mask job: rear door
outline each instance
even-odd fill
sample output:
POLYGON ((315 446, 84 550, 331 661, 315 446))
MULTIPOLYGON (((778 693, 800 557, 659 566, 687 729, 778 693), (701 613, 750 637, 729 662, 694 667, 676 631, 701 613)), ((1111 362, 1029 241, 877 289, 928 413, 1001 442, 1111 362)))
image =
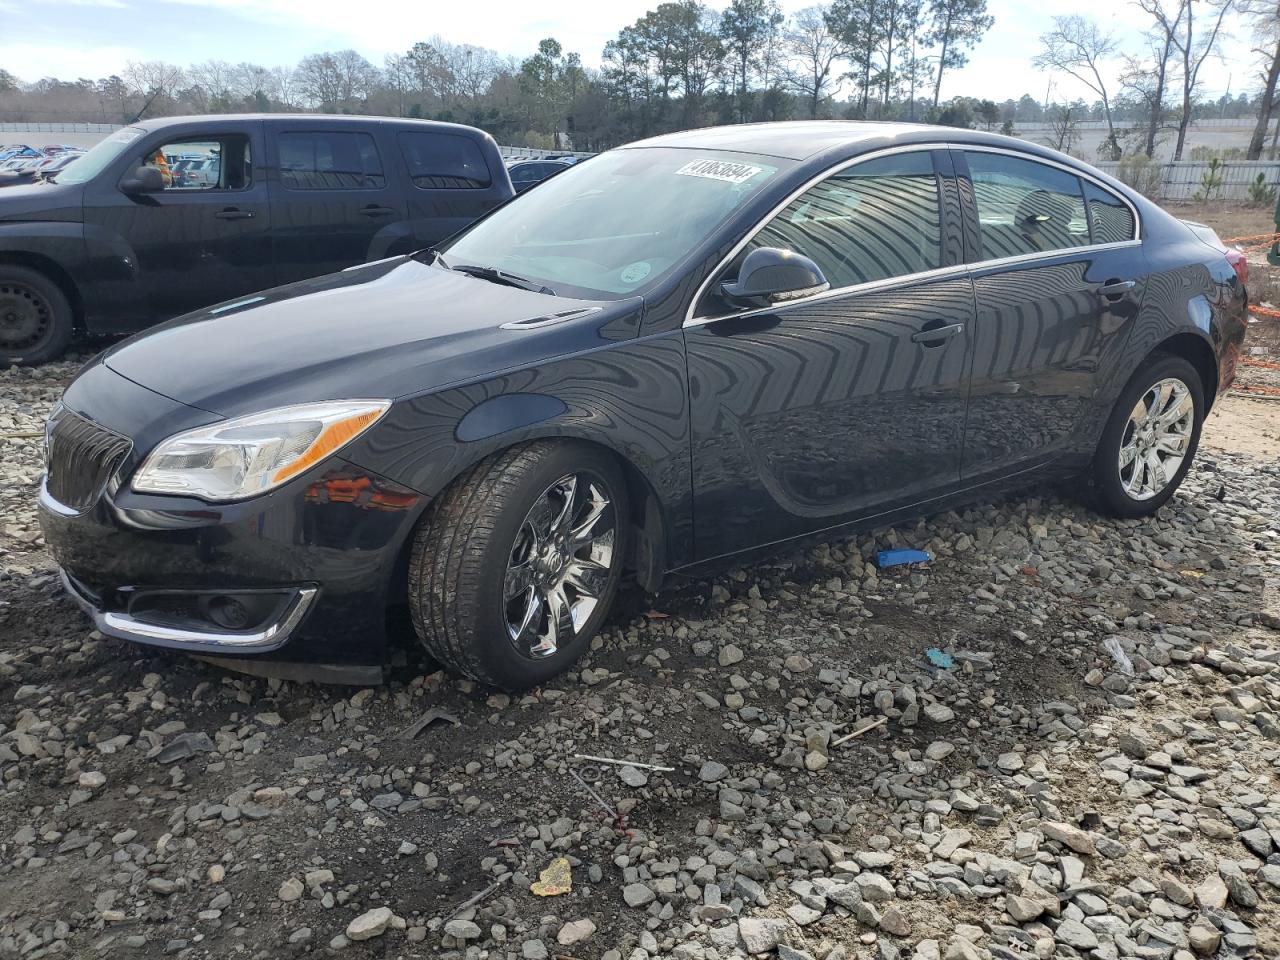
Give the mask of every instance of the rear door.
POLYGON ((261 122, 247 121, 240 127, 215 133, 172 130, 140 140, 128 169, 148 164, 160 168, 166 186, 162 192, 129 196, 119 190, 119 177, 96 177, 85 186, 85 231, 93 233, 97 247, 121 251, 115 266, 99 265, 100 282, 95 295, 115 305, 112 312, 126 319, 122 327, 166 319, 200 307, 270 287, 274 281, 270 251, 271 217, 267 188, 258 165, 263 150, 261 122), (175 177, 166 157, 181 153, 198 157, 215 172, 197 182, 175 177))
POLYGON ((403 242, 409 232, 407 203, 396 179, 389 172, 388 139, 378 126, 362 129, 336 124, 327 127, 318 121, 315 125, 273 127, 270 134, 277 172, 270 189, 274 223, 273 248, 277 281, 286 283, 334 272, 353 265, 413 249, 413 244, 403 242))
POLYGON ((968 250, 977 308, 975 348, 963 476, 976 479, 1017 472, 1078 451, 1089 439, 1083 436, 1099 385, 1098 376, 1112 352, 1121 349, 1128 322, 1138 313, 1147 273, 1134 211, 1121 197, 1065 166, 1008 151, 968 148, 954 153, 968 226, 968 250))

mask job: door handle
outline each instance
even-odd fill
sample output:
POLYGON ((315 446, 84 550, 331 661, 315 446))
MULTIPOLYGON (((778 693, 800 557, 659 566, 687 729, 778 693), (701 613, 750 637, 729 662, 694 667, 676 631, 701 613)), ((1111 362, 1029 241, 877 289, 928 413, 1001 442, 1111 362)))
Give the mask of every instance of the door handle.
POLYGON ((378 217, 387 216, 396 213, 394 209, 389 207, 373 205, 372 204, 365 207, 360 210, 360 214, 370 217, 378 217))
POLYGON ((1109 300, 1118 300, 1126 293, 1132 290, 1136 285, 1136 280, 1122 280, 1114 279, 1106 282, 1098 287, 1097 291, 1100 295, 1109 300))
POLYGON ((930 322, 940 325, 925 328, 911 335, 911 341, 927 347, 940 346, 947 340, 963 332, 965 327, 964 323, 941 324, 938 320, 930 322))
POLYGON ((214 214, 217 219, 232 220, 251 219, 256 215, 251 211, 243 211, 236 208, 227 208, 214 214))

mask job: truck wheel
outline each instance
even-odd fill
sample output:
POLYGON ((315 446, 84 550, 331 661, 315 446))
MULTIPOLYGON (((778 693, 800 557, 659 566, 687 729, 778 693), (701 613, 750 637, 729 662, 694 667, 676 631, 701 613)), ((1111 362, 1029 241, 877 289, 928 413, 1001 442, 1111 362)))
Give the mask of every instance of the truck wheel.
POLYGON ((416 629, 429 654, 449 668, 510 692, 540 685, 568 668, 580 657, 607 614, 620 579, 626 527, 626 487, 617 465, 604 451, 570 442, 541 441, 503 451, 481 462, 445 492, 416 535, 409 572, 410 611, 416 629))
POLYGON ((73 317, 70 304, 60 288, 45 275, 34 269, 17 265, 0 265, 0 365, 33 365, 56 359, 63 353, 71 338, 73 329, 73 317))

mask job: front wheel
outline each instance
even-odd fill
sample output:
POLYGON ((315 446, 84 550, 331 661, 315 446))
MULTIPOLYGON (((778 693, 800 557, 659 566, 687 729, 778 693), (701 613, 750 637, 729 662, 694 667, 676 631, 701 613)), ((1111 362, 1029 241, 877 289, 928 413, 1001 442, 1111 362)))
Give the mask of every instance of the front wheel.
POLYGON ((416 535, 410 566, 410 600, 415 629, 428 652, 448 668, 512 692, 540 685, 565 670, 582 655, 609 610, 620 577, 627 517, 626 488, 617 465, 605 451, 574 443, 541 441, 499 453, 482 462, 451 486, 416 535))
POLYGON ((70 341, 73 330, 73 313, 68 300, 56 283, 38 271, 24 266, 0 264, 0 367, 10 364, 33 365, 56 359, 61 355, 70 341))
POLYGON ((1196 369, 1182 357, 1164 356, 1149 363, 1135 374, 1116 403, 1096 451, 1093 466, 1093 477, 1101 508, 1119 517, 1134 518, 1151 515, 1174 494, 1190 467, 1198 447, 1205 406, 1202 382, 1196 369))

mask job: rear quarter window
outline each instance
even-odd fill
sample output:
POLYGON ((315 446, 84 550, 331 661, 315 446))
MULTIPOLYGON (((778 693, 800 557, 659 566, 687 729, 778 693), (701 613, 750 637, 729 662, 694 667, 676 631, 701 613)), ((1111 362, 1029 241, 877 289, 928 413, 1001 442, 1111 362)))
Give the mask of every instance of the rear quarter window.
POLYGON ((1135 239, 1136 225, 1133 213, 1130 207, 1116 195, 1088 181, 1084 181, 1085 198, 1093 234, 1093 242, 1097 244, 1122 242, 1135 239))
POLYGON ((490 186, 492 179, 484 154, 477 143, 470 138, 452 134, 421 131, 402 131, 396 137, 413 185, 421 189, 478 189, 490 186))

